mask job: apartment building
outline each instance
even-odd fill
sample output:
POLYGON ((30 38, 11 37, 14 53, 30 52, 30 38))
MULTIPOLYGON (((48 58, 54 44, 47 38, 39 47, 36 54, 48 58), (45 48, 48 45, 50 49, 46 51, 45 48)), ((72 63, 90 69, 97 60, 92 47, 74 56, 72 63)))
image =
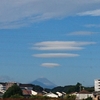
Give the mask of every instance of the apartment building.
POLYGON ((95 79, 94 82, 94 87, 95 91, 99 92, 100 90, 100 79, 95 79))

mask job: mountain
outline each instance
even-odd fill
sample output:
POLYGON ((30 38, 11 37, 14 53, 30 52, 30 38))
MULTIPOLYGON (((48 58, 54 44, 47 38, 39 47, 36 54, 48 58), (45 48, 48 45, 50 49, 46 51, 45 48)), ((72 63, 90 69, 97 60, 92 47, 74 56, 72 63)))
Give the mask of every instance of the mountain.
POLYGON ((57 86, 58 85, 56 85, 47 79, 45 78, 39 78, 30 83, 32 84, 42 86, 40 87, 51 89, 57 86))

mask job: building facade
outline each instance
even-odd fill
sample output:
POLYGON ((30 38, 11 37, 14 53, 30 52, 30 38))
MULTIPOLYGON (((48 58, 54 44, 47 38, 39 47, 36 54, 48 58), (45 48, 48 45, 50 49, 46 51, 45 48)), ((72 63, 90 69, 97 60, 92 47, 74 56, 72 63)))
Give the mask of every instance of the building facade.
POLYGON ((100 79, 95 79, 94 82, 94 88, 96 92, 100 91, 100 79))
POLYGON ((0 83, 0 91, 1 93, 5 93, 6 89, 6 83, 0 83))

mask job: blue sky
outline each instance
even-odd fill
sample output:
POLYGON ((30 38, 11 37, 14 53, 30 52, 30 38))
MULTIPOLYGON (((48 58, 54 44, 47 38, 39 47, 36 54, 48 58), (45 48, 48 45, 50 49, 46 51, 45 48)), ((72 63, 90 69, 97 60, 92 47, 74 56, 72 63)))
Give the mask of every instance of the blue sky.
POLYGON ((100 71, 99 73, 100 67, 100 39, 99 41, 100 35, 100 0, 93 0, 89 1, 85 0, 32 0, 0 0, 0 70, 0 81, 13 81, 17 82, 28 83, 40 77, 44 77, 55 83, 55 84, 63 86, 71 84, 75 84, 79 82, 86 86, 92 86, 94 83, 94 79, 100 78, 100 71))

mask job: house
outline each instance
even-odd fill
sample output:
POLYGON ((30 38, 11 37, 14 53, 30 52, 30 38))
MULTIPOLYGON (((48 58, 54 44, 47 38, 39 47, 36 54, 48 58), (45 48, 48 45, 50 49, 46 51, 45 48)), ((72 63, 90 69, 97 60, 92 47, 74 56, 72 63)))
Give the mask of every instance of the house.
POLYGON ((47 94, 47 93, 44 89, 42 92, 43 94, 47 94))
POLYGON ((64 95, 66 95, 66 93, 64 92, 61 93, 64 95))
POLYGON ((83 89, 83 90, 78 93, 76 93, 76 99, 80 100, 85 99, 89 97, 92 97, 93 99, 93 93, 91 93, 83 89))
POLYGON ((42 96, 45 96, 54 98, 58 98, 58 95, 55 94, 51 92, 49 93, 48 93, 42 96))
POLYGON ((31 95, 36 95, 39 94, 35 91, 31 90, 31 95))
POLYGON ((38 93, 37 92, 32 90, 33 89, 33 85, 31 84, 19 84, 19 86, 22 90, 24 97, 28 97, 32 95, 37 95, 38 93))
POLYGON ((99 91, 100 91, 100 79, 95 79, 94 82, 94 88, 96 92, 99 91))
POLYGON ((4 93, 6 90, 6 83, 0 83, 0 93, 4 93))
POLYGON ((95 79, 94 82, 94 89, 95 91, 93 93, 93 100, 100 100, 100 79, 95 79))
POLYGON ((22 89, 23 96, 27 98, 31 96, 31 90, 22 89))
POLYGON ((25 84, 17 83, 18 86, 22 89, 32 90, 33 89, 33 85, 31 84, 25 84))
POLYGON ((10 87, 14 85, 15 84, 17 83, 13 82, 7 82, 6 85, 6 90, 10 87))
POLYGON ((64 96, 63 95, 62 93, 58 92, 55 93, 60 97, 64 96))

